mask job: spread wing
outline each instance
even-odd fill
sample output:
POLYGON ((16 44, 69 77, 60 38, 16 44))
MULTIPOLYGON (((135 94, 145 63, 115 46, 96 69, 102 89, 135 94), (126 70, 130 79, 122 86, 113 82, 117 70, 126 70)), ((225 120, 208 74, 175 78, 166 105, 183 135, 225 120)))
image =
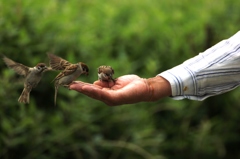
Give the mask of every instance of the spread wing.
POLYGON ((69 65, 71 66, 67 66, 66 69, 59 73, 53 81, 59 80, 60 79, 65 76, 67 76, 71 74, 77 70, 78 66, 79 65, 69 65))
POLYGON ((29 69, 30 68, 20 63, 18 63, 10 59, 5 56, 4 55, 3 60, 8 67, 14 70, 17 74, 25 76, 27 76, 29 69))
POLYGON ((63 70, 70 65, 71 65, 71 63, 64 59, 60 57, 53 54, 48 53, 49 61, 50 59, 49 63, 51 68, 55 70, 63 70))

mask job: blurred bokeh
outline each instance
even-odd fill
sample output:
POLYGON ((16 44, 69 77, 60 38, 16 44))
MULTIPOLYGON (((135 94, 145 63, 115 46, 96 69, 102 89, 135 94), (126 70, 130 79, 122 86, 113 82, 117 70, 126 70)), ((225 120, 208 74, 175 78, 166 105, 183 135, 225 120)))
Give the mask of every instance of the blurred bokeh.
MULTIPOLYGON (((1 61, 0 66, 1 75, 0 82, 0 158, 5 159, 51 159, 55 158, 68 159, 72 158, 81 159, 201 159, 231 159, 240 158, 240 89, 238 88, 228 93, 214 97, 209 98, 202 102, 186 100, 176 101, 170 98, 151 103, 143 103, 113 107, 109 107, 100 102, 78 93, 61 87, 58 94, 57 107, 53 105, 54 87, 52 81, 58 72, 48 72, 36 88, 32 90, 29 105, 18 104, 17 100, 23 88, 23 78, 17 75, 1 61)), ((110 1, 100 0, 0 0, 0 53, 5 55, 14 60, 29 66, 33 66, 39 62, 48 63, 46 52, 52 52, 74 63, 80 61, 87 63, 90 69, 90 76, 81 76, 78 80, 93 83, 97 78, 97 67, 101 65, 111 65, 115 70, 115 77, 127 74, 136 74, 144 78, 152 77, 163 71, 171 68, 196 55, 222 40, 230 37, 238 31, 240 24, 240 0, 200 0, 196 1, 184 0, 114 0, 110 1)))

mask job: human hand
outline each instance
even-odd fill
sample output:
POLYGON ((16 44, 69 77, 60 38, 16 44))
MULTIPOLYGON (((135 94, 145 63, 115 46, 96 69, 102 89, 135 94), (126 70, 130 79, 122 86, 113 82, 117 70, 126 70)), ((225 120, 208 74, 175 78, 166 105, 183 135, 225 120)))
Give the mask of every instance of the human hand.
POLYGON ((170 86, 169 84, 166 80, 159 76, 152 78, 148 79, 140 78, 139 76, 135 75, 126 75, 120 77, 115 80, 115 82, 109 81, 111 82, 100 81, 96 81, 92 84, 79 81, 76 81, 71 84, 70 84, 69 88, 73 90, 75 90, 84 94, 90 97, 101 101, 111 106, 136 103, 146 101, 151 101, 156 100, 162 97, 169 96, 171 93, 170 86), (160 91, 164 91, 163 92, 159 94, 154 94, 160 91), (165 85, 159 85, 159 82, 163 84, 168 84, 167 86, 165 85), (158 85, 154 86, 156 83, 157 80, 158 85), (155 89, 156 87, 158 90, 157 92, 155 89))

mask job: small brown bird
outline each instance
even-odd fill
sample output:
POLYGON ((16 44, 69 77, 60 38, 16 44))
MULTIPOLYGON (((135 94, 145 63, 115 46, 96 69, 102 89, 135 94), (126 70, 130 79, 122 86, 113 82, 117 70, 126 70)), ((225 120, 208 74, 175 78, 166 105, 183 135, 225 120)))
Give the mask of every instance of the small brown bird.
POLYGON ((106 81, 108 82, 112 81, 115 82, 115 79, 113 79, 114 71, 112 67, 111 66, 107 66, 103 65, 99 67, 98 70, 98 79, 102 81, 106 81))
POLYGON ((36 87, 40 81, 44 72, 51 70, 43 63, 39 63, 34 67, 32 67, 32 68, 16 62, 10 59, 5 56, 3 56, 3 60, 7 66, 15 71, 16 73, 25 77, 24 86, 24 88, 18 100, 18 102, 26 104, 30 103, 29 102, 29 98, 32 88, 36 87))
POLYGON ((78 78, 81 74, 85 74, 88 75, 89 69, 87 65, 81 62, 76 63, 78 64, 73 64, 62 58, 53 54, 48 54, 49 59, 51 68, 55 70, 64 70, 58 74, 53 81, 55 82, 55 91, 54 102, 56 106, 56 102, 58 89, 59 86, 63 86, 68 87, 70 83, 71 83, 78 78))

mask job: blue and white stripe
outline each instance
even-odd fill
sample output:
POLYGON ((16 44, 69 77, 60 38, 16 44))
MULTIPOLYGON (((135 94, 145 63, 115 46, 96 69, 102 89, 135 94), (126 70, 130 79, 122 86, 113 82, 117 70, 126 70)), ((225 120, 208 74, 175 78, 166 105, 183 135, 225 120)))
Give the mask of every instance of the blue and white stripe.
POLYGON ((222 41, 218 43, 204 52, 169 70, 163 72, 158 75, 161 76, 168 80, 171 86, 172 92, 172 97, 178 100, 186 98, 194 100, 203 100, 209 97, 227 92, 239 86, 240 84, 240 31, 228 39, 222 41))

